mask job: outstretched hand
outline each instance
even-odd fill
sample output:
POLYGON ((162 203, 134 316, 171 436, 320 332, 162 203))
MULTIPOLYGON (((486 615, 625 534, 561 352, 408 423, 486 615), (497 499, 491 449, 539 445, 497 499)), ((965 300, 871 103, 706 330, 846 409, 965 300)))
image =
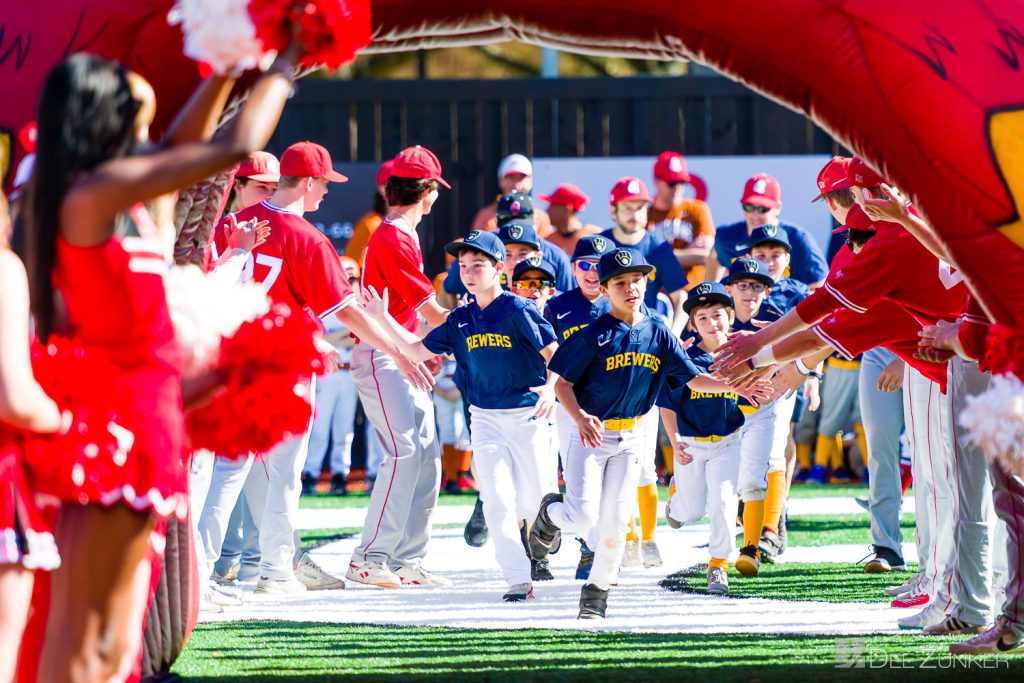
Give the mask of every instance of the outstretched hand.
POLYGON ((729 340, 719 348, 714 361, 710 368, 713 373, 722 370, 731 370, 755 356, 765 346, 761 342, 760 333, 752 333, 747 330, 730 334, 729 340))
POLYGON ((382 319, 388 310, 389 304, 389 293, 385 287, 381 296, 372 285, 363 289, 363 299, 364 307, 368 315, 377 320, 382 319))
POLYGON ((902 222, 910 217, 910 203, 898 191, 884 183, 880 187, 887 194, 889 198, 875 198, 869 189, 862 190, 860 203, 861 207, 871 220, 876 221, 902 222))

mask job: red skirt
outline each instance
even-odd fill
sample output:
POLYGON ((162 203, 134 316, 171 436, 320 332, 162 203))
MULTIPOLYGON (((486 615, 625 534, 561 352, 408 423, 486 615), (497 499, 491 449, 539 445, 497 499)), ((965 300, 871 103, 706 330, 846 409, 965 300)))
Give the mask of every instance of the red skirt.
POLYGON ((52 570, 60 566, 60 559, 51 529, 45 524, 36 507, 23 470, 21 454, 22 445, 18 437, 8 434, 0 434, 0 565, 15 564, 28 569, 52 570))

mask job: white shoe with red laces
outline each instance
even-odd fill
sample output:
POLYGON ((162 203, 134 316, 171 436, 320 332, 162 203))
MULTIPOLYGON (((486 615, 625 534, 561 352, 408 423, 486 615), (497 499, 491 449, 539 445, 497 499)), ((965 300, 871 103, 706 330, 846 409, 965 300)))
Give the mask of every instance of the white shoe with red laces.
POLYGON ((399 588, 402 584, 401 579, 394 573, 381 563, 377 562, 365 562, 361 563, 351 562, 345 576, 347 580, 367 585, 390 588, 399 588))
POLYGON ((394 572, 403 586, 451 586, 453 582, 446 578, 434 575, 418 565, 407 565, 398 567, 394 572))

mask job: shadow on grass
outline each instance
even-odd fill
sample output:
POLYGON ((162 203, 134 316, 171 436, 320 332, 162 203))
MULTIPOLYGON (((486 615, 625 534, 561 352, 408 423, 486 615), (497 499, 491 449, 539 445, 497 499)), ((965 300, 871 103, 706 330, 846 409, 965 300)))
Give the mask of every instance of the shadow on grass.
POLYGON ((306 681, 588 681, 640 680, 733 681, 891 681, 895 673, 902 680, 960 680, 981 675, 988 681, 1019 681, 1024 673, 1024 657, 957 660, 947 654, 948 644, 956 639, 909 635, 849 637, 752 634, 658 634, 530 630, 508 631, 253 621, 199 626, 175 670, 191 683, 306 681))

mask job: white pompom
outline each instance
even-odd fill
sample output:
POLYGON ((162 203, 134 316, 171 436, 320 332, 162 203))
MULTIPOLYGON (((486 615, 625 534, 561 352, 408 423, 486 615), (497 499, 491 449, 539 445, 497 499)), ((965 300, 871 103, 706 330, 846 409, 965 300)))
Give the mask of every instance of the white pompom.
POLYGON ((173 267, 165 278, 165 289, 176 339, 183 357, 183 374, 188 377, 210 368, 217 362, 222 338, 232 336, 242 324, 265 314, 269 309, 269 301, 262 287, 253 281, 239 282, 205 275, 197 266, 173 267))
POLYGON ((960 417, 960 424, 967 430, 969 439, 982 448, 988 458, 1000 461, 1007 470, 1020 476, 1024 476, 1024 383, 1014 375, 993 376, 989 389, 980 395, 969 397, 960 417))
POLYGON ((184 54, 192 59, 209 64, 216 73, 224 74, 256 68, 264 62, 267 55, 257 37, 255 28, 248 10, 249 0, 178 0, 167 17, 171 25, 180 24, 184 35, 184 54))

